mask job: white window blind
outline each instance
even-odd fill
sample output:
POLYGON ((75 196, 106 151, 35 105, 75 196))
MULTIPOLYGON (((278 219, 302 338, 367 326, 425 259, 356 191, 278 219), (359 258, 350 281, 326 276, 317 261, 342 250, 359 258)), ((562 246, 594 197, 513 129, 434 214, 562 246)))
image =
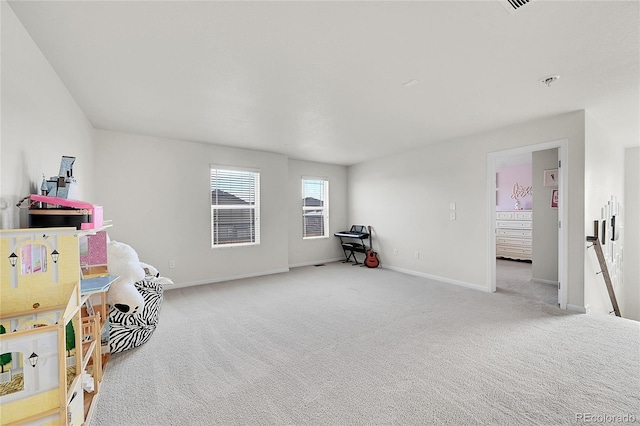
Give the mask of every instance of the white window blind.
POLYGON ((223 168, 211 165, 211 225, 212 247, 250 245, 260 244, 260 174, 257 170, 234 168, 223 168))
POLYGON ((303 234, 303 238, 309 238, 328 237, 329 227, 329 181, 324 179, 302 178, 302 198, 303 234))

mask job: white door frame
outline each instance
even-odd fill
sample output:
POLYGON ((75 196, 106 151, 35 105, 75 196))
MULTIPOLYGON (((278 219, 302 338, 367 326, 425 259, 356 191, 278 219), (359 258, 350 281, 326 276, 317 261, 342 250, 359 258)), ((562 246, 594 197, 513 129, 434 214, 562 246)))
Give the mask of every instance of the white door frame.
POLYGON ((558 148, 558 159, 561 165, 559 169, 559 197, 558 218, 559 222, 558 245, 558 256, 559 304, 561 309, 567 309, 568 261, 568 216, 567 199, 569 162, 568 161, 568 139, 547 142, 487 153, 487 200, 488 240, 489 244, 488 257, 488 288, 490 292, 496 292, 496 161, 497 157, 522 154, 549 149, 558 148))

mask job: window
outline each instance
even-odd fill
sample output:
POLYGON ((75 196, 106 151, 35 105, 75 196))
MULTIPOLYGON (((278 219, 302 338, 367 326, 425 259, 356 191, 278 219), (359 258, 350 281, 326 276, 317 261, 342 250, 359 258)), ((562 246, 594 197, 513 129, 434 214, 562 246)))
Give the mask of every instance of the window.
POLYGON ((211 213, 212 247, 251 245, 256 245, 260 243, 260 172, 255 170, 225 167, 221 168, 211 165, 211 213))
POLYGON ((303 234, 303 238, 309 238, 328 237, 329 227, 329 206, 328 204, 329 184, 328 180, 322 179, 302 178, 302 198, 303 234))
POLYGON ((43 273, 47 271, 47 250, 45 246, 40 244, 29 244, 22 247, 21 252, 21 271, 23 275, 38 273, 43 273))

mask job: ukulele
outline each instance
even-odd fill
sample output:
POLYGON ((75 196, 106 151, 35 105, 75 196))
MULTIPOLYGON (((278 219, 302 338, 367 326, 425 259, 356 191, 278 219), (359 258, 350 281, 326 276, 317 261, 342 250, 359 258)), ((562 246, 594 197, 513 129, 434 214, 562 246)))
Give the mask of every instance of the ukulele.
POLYGON ((371 226, 368 226, 369 236, 370 240, 371 248, 366 250, 366 258, 364 262, 365 266, 369 267, 370 268, 375 268, 379 266, 379 260, 377 256, 377 253, 372 250, 372 237, 371 226))

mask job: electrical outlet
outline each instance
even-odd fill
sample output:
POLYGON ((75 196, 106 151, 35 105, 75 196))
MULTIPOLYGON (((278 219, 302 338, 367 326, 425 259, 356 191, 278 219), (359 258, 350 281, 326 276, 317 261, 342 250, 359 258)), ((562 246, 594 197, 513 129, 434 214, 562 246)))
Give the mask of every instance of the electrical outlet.
POLYGON ((451 202, 450 205, 450 210, 456 210, 456 204, 455 202, 451 202))
POLYGON ((169 268, 171 269, 175 268, 175 260, 170 260, 169 263, 169 268))
POLYGON ((451 221, 455 221, 456 219, 456 213, 453 211, 451 211, 450 214, 450 219, 451 221))
POLYGON ((393 253, 394 255, 398 255, 398 249, 393 249, 393 253))
POLYGON ((420 258, 420 254, 419 251, 416 251, 415 254, 415 259, 419 259, 420 258))

